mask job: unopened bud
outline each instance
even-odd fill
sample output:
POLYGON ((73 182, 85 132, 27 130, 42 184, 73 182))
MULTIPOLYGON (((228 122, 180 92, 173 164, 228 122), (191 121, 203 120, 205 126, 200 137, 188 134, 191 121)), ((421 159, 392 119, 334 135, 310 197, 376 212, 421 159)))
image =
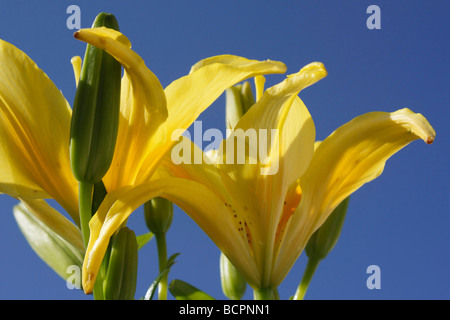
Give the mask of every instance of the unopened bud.
POLYGON ((173 203, 165 198, 160 197, 156 197, 144 204, 144 212, 146 224, 148 228, 152 233, 157 234, 166 233, 169 229, 171 225, 173 217, 173 203))
POLYGON ((233 129, 236 125, 240 119, 250 108, 255 102, 249 81, 242 84, 236 85, 226 90, 226 125, 227 129, 233 129))
MULTIPOLYGON (((103 50, 87 44, 86 51, 74 101, 70 137, 70 152, 72 171, 77 180, 94 184, 100 181, 109 169, 115 149, 118 127, 120 107, 121 65, 113 57, 103 50)), ((101 13, 96 18, 92 27, 106 27, 119 30, 118 22, 112 14, 101 13)))
POLYGON ((240 300, 245 293, 247 284, 242 276, 234 266, 223 253, 221 253, 220 260, 220 270, 222 290, 226 297, 232 300, 240 300))
POLYGON ((21 231, 32 248, 43 261, 60 276, 66 280, 71 274, 67 272, 68 268, 72 266, 77 266, 81 268, 84 255, 84 249, 80 234, 78 229, 62 216, 49 206, 39 206, 29 207, 22 203, 14 207, 13 213, 16 221, 21 231), (39 219, 39 215, 46 217, 47 221, 39 219), (42 212, 35 212, 39 210, 42 212))
POLYGON ((338 240, 343 226, 349 202, 349 198, 344 199, 330 215, 322 226, 311 236, 305 249, 305 251, 309 258, 314 259, 321 260, 325 258, 334 247, 338 240))
POLYGON ((110 257, 109 258, 107 270, 103 285, 103 295, 105 300, 130 300, 134 299, 136 289, 138 253, 136 237, 135 233, 127 227, 122 227, 112 240, 110 257))

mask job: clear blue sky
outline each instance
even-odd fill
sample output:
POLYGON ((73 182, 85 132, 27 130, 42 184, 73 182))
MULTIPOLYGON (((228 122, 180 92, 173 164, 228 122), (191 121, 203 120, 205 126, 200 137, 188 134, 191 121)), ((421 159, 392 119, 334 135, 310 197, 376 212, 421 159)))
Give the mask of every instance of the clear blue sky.
MULTIPOLYGON (((381 177, 356 192, 352 198, 342 234, 337 246, 319 267, 305 299, 450 299, 450 276, 449 125, 449 73, 450 29, 448 16, 450 5, 448 1, 364 1, 319 0, 315 1, 126 1, 27 1, 17 0, 0 9, 0 38, 12 43, 27 53, 48 75, 72 104, 75 90, 71 56, 84 54, 84 45, 73 38, 73 31, 66 28, 67 6, 77 4, 81 9, 81 27, 89 27, 97 14, 102 11, 115 14, 124 33, 164 86, 189 72, 190 66, 202 58, 214 55, 228 53, 255 59, 269 59, 283 61, 288 67, 288 73, 295 72, 311 61, 323 61, 328 71, 328 77, 303 92, 301 96, 310 111, 315 122, 318 139, 323 139, 335 129, 359 114, 371 111, 392 111, 405 107, 424 114, 437 131, 436 142, 431 147, 420 141, 414 142, 390 159, 381 177), (381 8, 381 30, 371 30, 366 27, 367 7, 374 4, 381 8), (368 290, 366 268, 374 264, 381 268, 381 290, 368 290)), ((2 279, 0 286, 0 299, 92 299, 79 291, 67 289, 64 281, 45 265, 30 248, 16 225, 11 211, 17 200, 0 194, 0 272, 2 279)), ((176 209, 173 225, 168 234, 168 254, 181 252, 169 278, 187 281, 219 299, 224 298, 220 288, 218 249, 181 210, 176 209)), ((142 296, 156 275, 156 243, 152 242, 140 252, 137 297, 142 296)), ((305 267, 306 255, 302 255, 279 289, 284 300, 294 293, 305 267)), ((224 96, 202 115, 203 129, 214 128, 224 129, 224 96)), ((139 210, 131 216, 130 225, 138 234, 146 231, 142 214, 139 210)), ((269 84, 279 81, 281 76, 268 77, 269 84)), ((249 289, 245 297, 250 299, 253 293, 249 289)))

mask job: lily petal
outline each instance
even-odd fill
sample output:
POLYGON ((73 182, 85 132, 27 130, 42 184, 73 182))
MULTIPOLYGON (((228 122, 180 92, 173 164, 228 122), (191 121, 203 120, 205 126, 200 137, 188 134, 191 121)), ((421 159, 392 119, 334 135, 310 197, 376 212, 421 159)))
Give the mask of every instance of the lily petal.
POLYGON ((105 186, 109 191, 124 185, 133 184, 146 156, 152 152, 161 142, 161 137, 165 137, 163 127, 156 140, 155 133, 164 122, 168 116, 167 106, 164 91, 158 79, 146 66, 142 58, 131 49, 131 45, 128 39, 118 31, 102 27, 103 28, 82 29, 75 33, 75 38, 79 39, 106 51, 122 64, 125 70, 121 87, 121 114, 119 122, 119 129, 115 152, 110 169, 104 179, 105 186))
POLYGON ((263 61, 251 60, 236 56, 228 55, 222 55, 208 58, 199 62, 192 67, 190 74, 174 81, 164 90, 166 96, 169 115, 165 122, 152 137, 152 151, 142 156, 144 160, 136 177, 135 184, 143 183, 149 180, 162 158, 178 140, 181 135, 198 117, 208 107, 228 88, 237 83, 246 79, 260 74, 277 73, 285 72, 286 68, 283 63, 272 61, 263 61))
MULTIPOLYGON (((228 88, 239 82, 258 75, 276 73, 285 73, 286 67, 283 63, 269 60, 265 61, 251 60, 242 57, 230 55, 221 55, 205 59, 195 64, 191 69, 190 74, 171 83, 165 90, 169 108, 168 131, 172 132, 177 129, 187 129, 201 113, 208 107, 228 88)), ((172 138, 177 139, 179 135, 172 138)))
MULTIPOLYGON (((301 176, 308 166, 314 150, 315 130, 313 122, 307 108, 297 96, 300 91, 325 77, 327 73, 322 63, 311 63, 279 84, 267 89, 258 101, 238 122, 234 131, 222 145, 223 153, 218 166, 223 175, 222 179, 229 193, 240 204, 245 204, 252 216, 246 218, 254 223, 255 228, 250 228, 254 242, 255 259, 261 268, 270 266, 280 217, 283 211, 283 203, 288 187, 301 176), (235 154, 245 152, 245 163, 239 161, 235 154), (268 158, 264 159, 264 154, 263 147, 268 151, 268 158), (245 146, 245 148, 239 147, 239 142, 245 146), (232 147, 230 154, 229 142, 232 147)), ((270 270, 265 271, 265 281, 269 280, 270 270)))
POLYGON ((346 198, 366 183, 378 177, 382 172, 386 162, 391 156, 414 140, 421 139, 430 144, 434 141, 435 132, 429 123, 421 114, 417 114, 408 109, 402 109, 392 113, 380 112, 367 113, 356 118, 338 129, 317 146, 309 167, 300 180, 302 191, 302 198, 299 206, 293 214, 286 233, 290 236, 284 240, 273 274, 277 276, 270 281, 275 285, 279 284, 302 251, 311 235, 326 219, 331 212, 346 198))
POLYGON ((168 116, 164 92, 158 78, 146 67, 142 58, 131 49, 131 44, 127 38, 119 32, 108 28, 102 27, 100 28, 82 29, 74 33, 75 38, 88 43, 106 51, 114 57, 125 69, 129 76, 133 90, 134 103, 139 105, 140 108, 145 108, 149 113, 155 126, 160 125, 168 116))
POLYGON ((0 175, 0 191, 16 198, 30 199, 53 198, 60 203, 78 224, 78 217, 77 182, 73 176, 70 166, 68 141, 69 137, 71 110, 69 105, 62 94, 45 74, 26 54, 9 43, 0 40, 0 108, 0 175))
POLYGON ((164 197, 173 202, 190 215, 227 256, 240 258, 233 263, 237 263, 240 270, 244 270, 245 275, 250 283, 259 283, 258 272, 254 264, 246 241, 241 238, 238 230, 234 227, 233 218, 223 200, 218 197, 213 191, 202 184, 195 181, 177 178, 168 178, 155 180, 135 187, 125 187, 108 194, 99 209, 90 222, 91 234, 83 267, 83 288, 86 293, 91 292, 99 268, 111 236, 136 208, 155 197, 164 197))

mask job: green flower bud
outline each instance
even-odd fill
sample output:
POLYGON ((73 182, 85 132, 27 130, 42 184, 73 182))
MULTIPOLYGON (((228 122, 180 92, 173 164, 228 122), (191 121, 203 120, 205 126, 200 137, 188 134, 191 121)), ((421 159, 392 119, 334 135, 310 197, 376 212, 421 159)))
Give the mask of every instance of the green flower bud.
POLYGON ((312 235, 307 244, 305 250, 308 257, 308 262, 302 278, 302 280, 293 298, 295 300, 302 300, 304 297, 316 270, 322 259, 324 259, 334 247, 340 235, 343 225, 349 201, 349 197, 340 203, 329 216, 323 225, 312 235))
POLYGON ((172 202, 164 198, 156 197, 144 204, 144 212, 146 224, 148 228, 151 232, 155 234, 159 234, 166 233, 170 227, 172 222, 173 216, 173 206, 172 202))
POLYGON ((236 85, 226 90, 226 125, 227 129, 233 129, 236 125, 240 119, 250 108, 255 102, 249 81, 242 84, 236 85))
POLYGON ((337 242, 341 232, 344 222, 349 202, 349 198, 347 198, 341 202, 341 203, 330 215, 322 226, 311 236, 305 249, 305 251, 309 258, 314 259, 321 260, 325 258, 334 247, 337 242))
POLYGON ((110 253, 106 275, 103 284, 103 296, 105 300, 130 300, 134 299, 136 289, 137 277, 138 252, 135 232, 126 227, 122 227, 112 240, 110 253))
MULTIPOLYGON (((121 65, 108 53, 91 45, 87 45, 82 68, 74 101, 70 137, 70 150, 72 171, 77 180, 94 184, 100 181, 109 169, 114 152, 118 128, 120 105, 121 65)), ((119 30, 118 22, 112 14, 101 13, 95 18, 92 28, 105 27, 119 30)))
POLYGON ((21 231, 29 244, 39 257, 60 276, 66 280, 72 274, 68 271, 68 267, 77 266, 81 269, 84 256, 84 250, 79 230, 62 216, 56 213, 53 208, 48 207, 48 211, 54 211, 49 213, 42 212, 38 213, 33 211, 22 203, 14 206, 13 213, 16 221, 21 231), (43 214, 47 217, 54 218, 46 223, 38 218, 38 214, 43 214))
POLYGON ((220 270, 222 290, 226 297, 232 300, 240 300, 244 294, 246 290, 246 283, 243 277, 227 258, 223 253, 221 253, 220 260, 220 270))

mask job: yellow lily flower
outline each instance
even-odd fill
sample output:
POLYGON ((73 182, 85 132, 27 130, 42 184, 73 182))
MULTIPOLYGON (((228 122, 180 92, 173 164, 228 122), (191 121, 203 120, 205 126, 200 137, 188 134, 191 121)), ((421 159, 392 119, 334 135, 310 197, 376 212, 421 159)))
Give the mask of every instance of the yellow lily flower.
MULTIPOLYGON (((117 59, 125 69, 122 81, 121 100, 121 113, 116 148, 112 164, 104 179, 107 191, 112 194, 149 180, 158 165, 174 143, 171 138, 175 129, 187 129, 199 115, 229 87, 248 78, 265 74, 285 72, 286 66, 281 62, 251 60, 236 56, 224 55, 213 57, 200 61, 192 67, 189 74, 171 83, 167 88, 163 89, 158 79, 146 66, 142 58, 133 51, 129 40, 119 32, 104 27, 77 31, 75 37, 105 50, 117 59)), ((62 205, 78 225, 78 184, 71 171, 69 153, 69 141, 71 108, 62 94, 45 74, 27 55, 9 43, 0 41, 0 153, 0 191, 23 201, 52 198, 62 205)), ((80 58, 72 59, 75 76, 77 83, 81 66, 80 58)))
POLYGON ((209 157, 187 138, 181 139, 183 150, 202 155, 203 162, 174 164, 172 158, 167 154, 152 180, 134 187, 125 187, 108 196, 91 221, 91 237, 83 267, 83 282, 87 289, 93 283, 109 238, 121 223, 140 205, 157 196, 162 196, 174 202, 192 218, 216 244, 256 291, 277 288, 301 253, 310 237, 322 224, 339 203, 362 186, 380 175, 388 158, 412 141, 422 139, 429 144, 434 141, 435 131, 424 117, 407 109, 391 112, 371 112, 358 117, 339 128, 315 148, 315 127, 308 110, 298 96, 300 91, 326 76, 326 70, 321 63, 312 63, 273 87, 263 91, 264 79, 256 76, 258 101, 239 121, 230 136, 223 141, 218 152, 209 157), (267 141, 268 158, 255 158, 251 156, 252 146, 244 141, 249 138, 238 134, 240 130, 246 133, 248 129, 276 131, 276 135, 267 141), (234 163, 235 155, 227 152, 237 150, 227 147, 227 142, 235 140, 243 142, 248 152, 244 163, 234 163))

